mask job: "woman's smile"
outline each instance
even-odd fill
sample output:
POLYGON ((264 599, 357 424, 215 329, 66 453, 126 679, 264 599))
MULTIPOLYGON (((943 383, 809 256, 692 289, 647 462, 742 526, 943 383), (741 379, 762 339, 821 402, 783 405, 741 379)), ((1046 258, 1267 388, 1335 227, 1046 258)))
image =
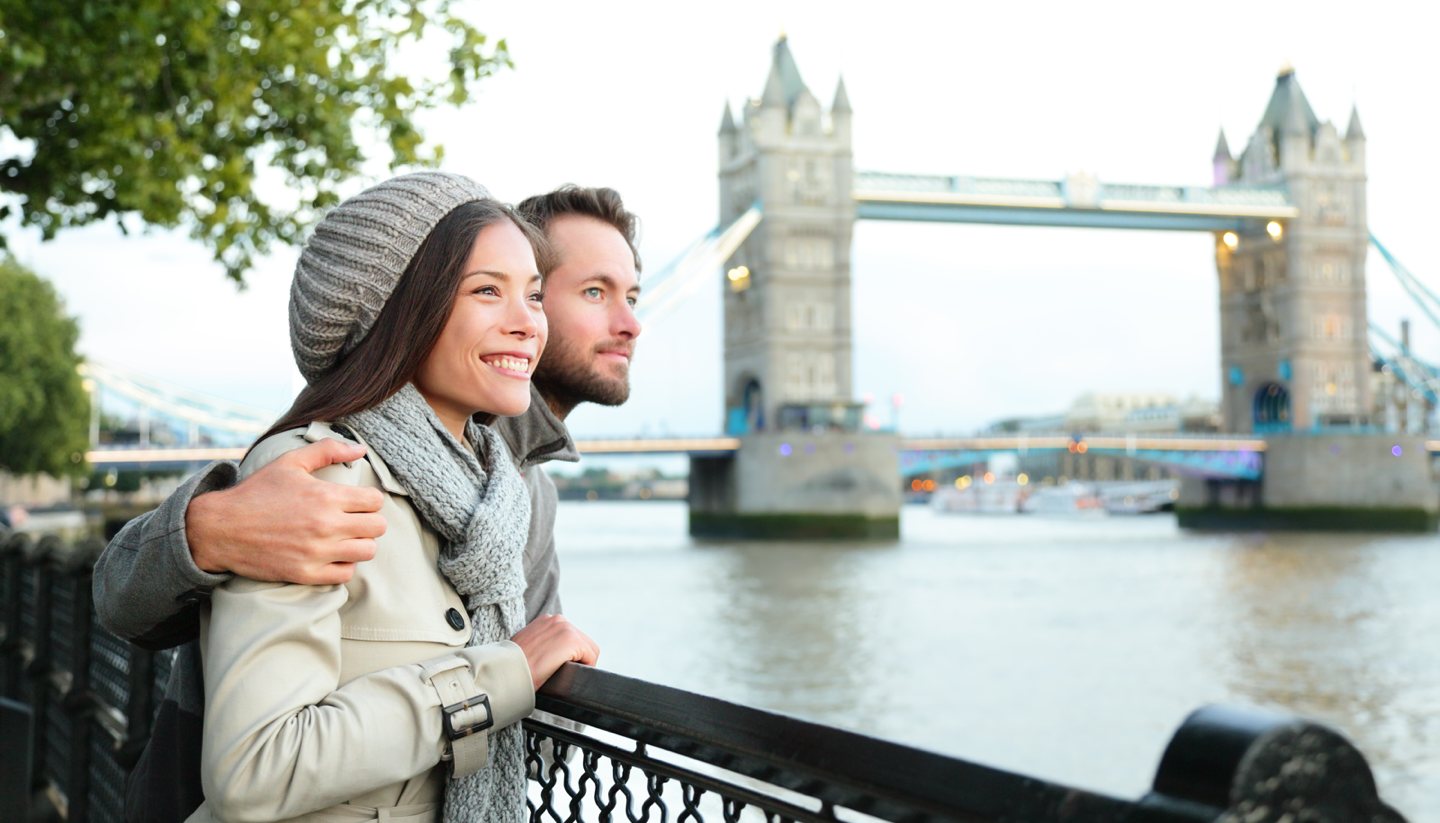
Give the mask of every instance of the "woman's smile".
POLYGON ((526 353, 505 352, 482 355, 480 359, 503 375, 517 379, 529 380, 535 359, 533 355, 526 353))

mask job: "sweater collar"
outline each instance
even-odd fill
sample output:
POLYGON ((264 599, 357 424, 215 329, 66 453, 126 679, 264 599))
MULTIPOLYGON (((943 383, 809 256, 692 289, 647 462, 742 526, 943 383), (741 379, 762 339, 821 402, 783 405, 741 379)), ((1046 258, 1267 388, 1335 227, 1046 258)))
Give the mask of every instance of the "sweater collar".
POLYGON ((581 458, 565 423, 555 416, 537 388, 531 384, 531 402, 528 410, 521 415, 497 419, 492 426, 505 441, 521 470, 553 460, 576 462, 581 458))

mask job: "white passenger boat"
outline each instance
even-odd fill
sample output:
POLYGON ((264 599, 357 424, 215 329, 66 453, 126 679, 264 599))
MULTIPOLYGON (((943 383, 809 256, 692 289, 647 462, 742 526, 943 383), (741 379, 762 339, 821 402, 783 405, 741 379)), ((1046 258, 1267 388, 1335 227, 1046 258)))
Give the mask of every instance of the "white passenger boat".
POLYGON ((938 511, 948 513, 993 514, 1014 514, 1019 512, 1023 497, 1024 487, 1012 480, 998 480, 989 484, 978 482, 963 488, 942 488, 932 495, 931 505, 938 511))
POLYGON ((1172 511, 1179 496, 1179 485, 1177 480, 1162 480, 1117 484, 1104 487, 1101 492, 1101 502, 1106 512, 1118 515, 1136 515, 1172 511))
POLYGON ((1026 514, 1047 515, 1081 515, 1086 516, 1103 515, 1105 512, 1095 486, 1083 483, 1071 482, 1058 485, 1036 487, 1026 497, 1022 509, 1026 514))

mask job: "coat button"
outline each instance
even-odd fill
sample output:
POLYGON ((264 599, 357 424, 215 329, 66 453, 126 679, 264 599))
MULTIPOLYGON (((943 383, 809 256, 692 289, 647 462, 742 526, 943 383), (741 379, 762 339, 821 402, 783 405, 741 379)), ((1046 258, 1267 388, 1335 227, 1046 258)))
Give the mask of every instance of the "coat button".
POLYGON ((453 607, 446 610, 445 617, 450 626, 454 629, 458 631, 465 628, 465 620, 461 613, 453 607))

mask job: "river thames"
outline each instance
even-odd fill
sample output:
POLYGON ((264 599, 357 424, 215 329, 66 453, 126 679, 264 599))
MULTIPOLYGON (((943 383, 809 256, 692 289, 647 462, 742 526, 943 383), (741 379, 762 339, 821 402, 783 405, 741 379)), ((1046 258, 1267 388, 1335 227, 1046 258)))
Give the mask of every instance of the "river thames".
POLYGON ((1375 769, 1382 794, 1414 823, 1440 822, 1440 537, 1337 534, 1197 534, 1178 530, 1172 515, 1083 519, 947 515, 908 505, 898 543, 846 544, 696 542, 687 537, 684 503, 562 503, 556 525, 566 613, 602 646, 601 666, 619 673, 867 733, 1067 784, 1134 798, 1144 793, 1171 734, 1189 711, 1205 703, 1228 702, 1279 708, 1326 722, 1356 741, 1375 769))

